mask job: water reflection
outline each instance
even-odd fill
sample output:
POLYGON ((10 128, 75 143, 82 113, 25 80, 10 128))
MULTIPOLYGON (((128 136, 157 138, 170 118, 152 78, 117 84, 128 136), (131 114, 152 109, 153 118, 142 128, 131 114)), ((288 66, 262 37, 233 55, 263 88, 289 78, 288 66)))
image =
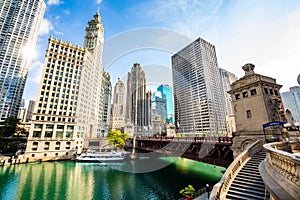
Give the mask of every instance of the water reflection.
MULTIPOLYGON (((69 161, 28 164, 5 167, 0 168, 0 199, 8 200, 19 199, 73 199, 82 199, 86 200, 95 199, 118 199, 177 199, 180 197, 179 190, 185 186, 190 184, 197 188, 203 187, 207 183, 213 184, 219 180, 222 174, 219 172, 225 169, 184 159, 180 159, 167 167, 157 171, 146 173, 131 173, 120 171, 123 168, 138 168, 147 165, 147 162, 154 162, 150 160, 146 161, 129 161, 121 165, 113 167, 119 170, 97 163, 78 163, 69 161)), ((161 158, 155 162, 172 162, 174 158, 161 158)))

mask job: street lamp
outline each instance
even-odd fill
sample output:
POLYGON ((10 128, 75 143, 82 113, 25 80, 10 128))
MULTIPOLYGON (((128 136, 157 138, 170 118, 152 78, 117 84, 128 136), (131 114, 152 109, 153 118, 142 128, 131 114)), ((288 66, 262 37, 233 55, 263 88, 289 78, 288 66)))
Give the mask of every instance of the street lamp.
POLYGON ((208 197, 209 200, 210 193, 209 188, 209 184, 206 184, 206 189, 208 197))

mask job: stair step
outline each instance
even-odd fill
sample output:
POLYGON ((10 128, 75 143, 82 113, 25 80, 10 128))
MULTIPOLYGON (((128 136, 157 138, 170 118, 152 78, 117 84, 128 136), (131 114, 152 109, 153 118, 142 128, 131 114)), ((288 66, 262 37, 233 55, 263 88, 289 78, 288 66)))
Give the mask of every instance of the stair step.
POLYGON ((260 184, 264 185, 263 181, 260 179, 261 180, 253 179, 246 178, 239 176, 238 175, 235 179, 235 180, 239 180, 244 182, 248 182, 256 184, 260 184))
POLYGON ((249 198, 238 196, 240 195, 228 194, 226 196, 226 200, 230 199, 235 200, 248 200, 249 198))
POLYGON ((245 166, 241 169, 246 169, 251 171, 255 171, 259 170, 258 167, 257 165, 257 167, 249 166, 245 166))
POLYGON ((265 191, 265 187, 264 185, 260 185, 253 183, 247 182, 236 180, 230 185, 233 186, 244 188, 250 187, 256 190, 263 191, 261 192, 265 191))
POLYGON ((244 171, 241 171, 237 174, 239 174, 252 177, 255 176, 253 177, 261 178, 260 173, 259 175, 259 171, 258 173, 254 173, 253 171, 253 173, 249 173, 244 171))
POLYGON ((264 196, 265 195, 265 191, 263 190, 264 191, 252 189, 251 187, 247 188, 244 188, 233 186, 228 189, 230 190, 237 191, 248 194, 252 194, 260 196, 264 196))
POLYGON ((263 161, 257 160, 250 160, 246 163, 253 163, 258 164, 263 161))
POLYGON ((247 163, 243 168, 246 167, 251 167, 257 169, 258 169, 258 165, 250 164, 247 163))
POLYGON ((235 177, 241 177, 250 179, 254 180, 252 179, 257 180, 262 180, 260 176, 259 177, 255 177, 250 174, 240 174, 240 173, 235 177))
POLYGON ((228 193, 229 194, 237 195, 238 196, 244 199, 244 198, 247 199, 258 199, 256 200, 260 199, 264 200, 264 195, 260 196, 262 195, 251 194, 245 193, 242 192, 229 190, 228 193))
POLYGON ((243 169, 238 173, 247 174, 253 175, 253 174, 257 176, 261 177, 259 171, 257 170, 258 171, 255 170, 243 169))
POLYGON ((246 167, 258 169, 258 166, 260 165, 248 164, 248 163, 242 167, 246 167))
POLYGON ((258 160, 265 159, 266 158, 265 154, 264 156, 255 156, 255 155, 252 157, 250 158, 253 159, 257 160, 258 158, 258 160))

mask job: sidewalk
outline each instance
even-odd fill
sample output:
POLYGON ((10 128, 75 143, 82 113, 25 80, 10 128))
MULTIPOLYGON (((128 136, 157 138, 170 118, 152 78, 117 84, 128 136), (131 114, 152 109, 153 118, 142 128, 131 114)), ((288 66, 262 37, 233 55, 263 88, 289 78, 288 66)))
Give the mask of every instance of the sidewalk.
POLYGON ((208 197, 207 193, 205 193, 193 199, 196 200, 208 200, 208 199, 207 195, 208 197))

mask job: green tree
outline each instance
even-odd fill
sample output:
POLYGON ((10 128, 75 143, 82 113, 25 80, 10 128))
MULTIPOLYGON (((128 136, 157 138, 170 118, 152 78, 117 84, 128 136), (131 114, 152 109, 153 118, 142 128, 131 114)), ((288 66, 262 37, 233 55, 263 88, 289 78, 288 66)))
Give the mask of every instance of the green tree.
POLYGON ((125 143, 126 141, 129 137, 128 133, 123 133, 119 130, 112 130, 108 133, 107 138, 111 144, 115 146, 115 147, 119 147, 123 150, 125 146, 125 143))
POLYGON ((18 117, 13 116, 11 117, 7 117, 4 122, 3 125, 3 126, 0 133, 1 133, 1 136, 6 137, 12 136, 18 131, 19 131, 18 125, 20 124, 20 119, 16 118, 18 117))
POLYGON ((183 195, 184 197, 185 195, 185 199, 192 199, 192 195, 194 194, 195 190, 193 186, 192 185, 188 185, 188 186, 181 190, 180 191, 179 193, 183 195))

